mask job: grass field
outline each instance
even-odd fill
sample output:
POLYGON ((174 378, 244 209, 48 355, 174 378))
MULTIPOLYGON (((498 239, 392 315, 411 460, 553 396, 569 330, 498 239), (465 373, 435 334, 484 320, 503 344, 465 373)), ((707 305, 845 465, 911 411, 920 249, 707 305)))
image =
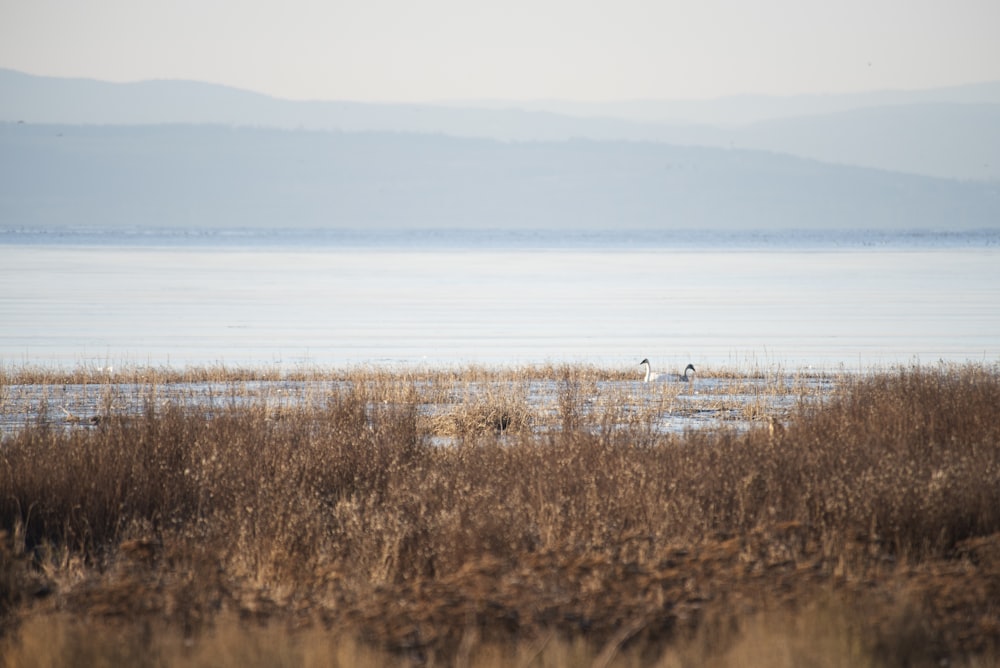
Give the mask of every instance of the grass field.
POLYGON ((377 370, 313 371, 290 378, 268 370, 0 370, 0 407, 20 422, 3 433, 0 451, 0 654, 5 665, 474 666, 991 666, 1000 663, 1000 368, 970 364, 890 369, 818 379, 806 375, 723 372, 686 384, 643 385, 621 371, 569 366, 411 371, 397 374, 377 370))

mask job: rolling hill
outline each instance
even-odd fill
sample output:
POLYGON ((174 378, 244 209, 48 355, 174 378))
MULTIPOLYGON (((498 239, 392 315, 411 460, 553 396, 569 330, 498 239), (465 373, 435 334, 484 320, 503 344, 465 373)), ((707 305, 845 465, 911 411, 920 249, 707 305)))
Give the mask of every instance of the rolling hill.
POLYGON ((212 124, 241 127, 434 134, 506 141, 618 140, 769 151, 838 164, 943 178, 1000 182, 1000 82, 922 91, 884 91, 850 95, 779 97, 740 97, 703 101, 650 100, 615 103, 582 103, 551 101, 508 101, 452 102, 436 105, 372 104, 344 101, 289 101, 216 85, 181 81, 150 81, 124 84, 34 76, 0 68, 0 121, 52 124, 142 125, 161 124, 212 124))
POLYGON ((297 227, 369 229, 377 228, 630 229, 924 229, 947 230, 995 228, 1000 224, 1000 187, 989 183, 965 182, 836 165, 764 151, 675 145, 653 142, 587 139, 517 142, 412 133, 293 130, 206 125, 60 125, 26 123, 0 123, 0 224, 7 228, 60 227, 297 227))

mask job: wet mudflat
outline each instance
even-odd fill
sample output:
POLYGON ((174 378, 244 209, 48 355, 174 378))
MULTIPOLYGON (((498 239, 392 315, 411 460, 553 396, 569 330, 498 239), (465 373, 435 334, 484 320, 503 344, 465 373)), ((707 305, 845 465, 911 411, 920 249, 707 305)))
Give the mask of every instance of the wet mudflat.
MULTIPOLYGON (((710 427, 747 428, 756 422, 773 418, 780 419, 799 403, 819 401, 836 386, 838 374, 731 375, 715 377, 697 377, 690 382, 649 382, 593 378, 581 384, 512 375, 508 373, 488 379, 466 380, 452 376, 438 378, 402 379, 398 383, 413 390, 404 401, 416 404, 418 415, 431 421, 474 404, 495 404, 500 411, 515 406, 527 415, 530 428, 540 432, 560 427, 560 411, 569 397, 583 416, 607 415, 611 409, 624 425, 637 418, 648 422, 657 432, 665 433, 710 427)), ((0 387, 0 433, 14 433, 29 424, 46 424, 59 428, 95 428, 108 419, 129 419, 171 404, 200 409, 208 418, 216 410, 233 407, 257 407, 277 418, 283 411, 319 407, 365 382, 357 379, 306 380, 246 380, 149 383, 109 380, 80 383, 12 383, 0 387)))

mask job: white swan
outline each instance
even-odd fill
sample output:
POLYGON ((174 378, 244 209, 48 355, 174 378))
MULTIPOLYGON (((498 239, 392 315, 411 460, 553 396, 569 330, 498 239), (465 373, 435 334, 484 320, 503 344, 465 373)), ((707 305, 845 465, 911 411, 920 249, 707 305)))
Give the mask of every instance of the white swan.
MULTIPOLYGON (((654 381, 662 377, 661 375, 651 371, 651 367, 648 358, 644 358, 639 365, 641 366, 645 365, 646 368, 645 373, 644 382, 649 382, 654 381)), ((687 375, 690 370, 693 374, 696 370, 693 364, 688 364, 684 371, 683 375, 678 375, 674 377, 677 380, 684 382, 689 382, 693 379, 687 375)))

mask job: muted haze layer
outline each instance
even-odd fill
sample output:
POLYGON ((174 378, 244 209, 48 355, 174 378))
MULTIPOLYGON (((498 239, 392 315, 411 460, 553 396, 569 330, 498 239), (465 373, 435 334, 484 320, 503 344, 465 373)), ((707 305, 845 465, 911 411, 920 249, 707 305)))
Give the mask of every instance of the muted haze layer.
POLYGON ((1000 79, 1000 41, 996 37, 1000 6, 995 0, 915 1, 891 0, 847 0, 838 3, 788 0, 684 2, 645 0, 582 3, 569 0, 513 0, 503 3, 472 3, 459 0, 336 2, 293 0, 283 3, 185 0, 169 3, 137 3, 121 0, 19 2, 0 0, 0 66, 37 74, 125 81, 164 78, 204 80, 292 98, 414 101, 479 98, 554 98, 599 100, 649 98, 699 98, 748 93, 790 94, 921 88, 1000 79))

